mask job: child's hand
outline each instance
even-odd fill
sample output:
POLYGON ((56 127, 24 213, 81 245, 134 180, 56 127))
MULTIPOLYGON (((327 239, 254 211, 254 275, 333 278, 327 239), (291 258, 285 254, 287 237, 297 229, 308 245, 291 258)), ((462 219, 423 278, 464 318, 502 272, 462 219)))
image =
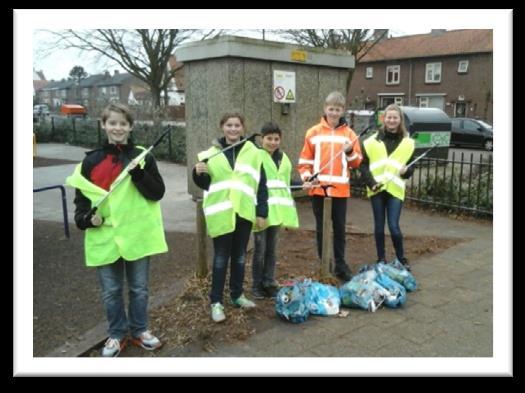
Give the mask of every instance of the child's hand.
POLYGON ((103 224, 103 220, 98 214, 94 214, 91 218, 90 220, 92 225, 96 227, 98 227, 103 224))
POLYGON ((195 166, 195 168, 197 175, 201 175, 203 173, 208 173, 208 167, 206 163, 202 162, 198 162, 195 166))
POLYGON ((343 145, 343 147, 345 154, 348 154, 352 152, 353 148, 353 143, 350 141, 345 141, 343 145))
POLYGON ((139 163, 136 159, 133 159, 130 163, 128 167, 128 171, 132 171, 135 167, 136 168, 139 163))
POLYGON ((261 217, 256 217, 256 226, 257 228, 262 230, 263 229, 267 226, 266 225, 267 220, 265 218, 261 217))
POLYGON ((313 182, 308 182, 308 181, 303 183, 302 188, 304 190, 308 190, 312 188, 318 187, 319 186, 319 182, 316 178, 313 182), (316 180, 318 181, 315 181, 316 180))
POLYGON ((371 188, 372 192, 376 192, 380 190, 383 185, 382 183, 377 183, 371 188))

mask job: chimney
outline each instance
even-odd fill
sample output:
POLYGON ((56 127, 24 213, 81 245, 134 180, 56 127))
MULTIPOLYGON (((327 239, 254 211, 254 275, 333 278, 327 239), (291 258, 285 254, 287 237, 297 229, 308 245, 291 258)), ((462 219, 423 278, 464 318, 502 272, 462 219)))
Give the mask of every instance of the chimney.
POLYGON ((431 29, 430 35, 435 37, 443 35, 446 31, 446 29, 431 29))
POLYGON ((106 70, 104 73, 104 77, 106 78, 110 77, 110 72, 106 70))
POLYGON ((114 74, 115 76, 119 74, 119 70, 114 70, 114 74))
POLYGON ((377 41, 379 38, 379 42, 380 42, 388 38, 388 35, 389 29, 375 29, 372 37, 373 41, 377 41), (383 38, 380 38, 381 37, 383 38))

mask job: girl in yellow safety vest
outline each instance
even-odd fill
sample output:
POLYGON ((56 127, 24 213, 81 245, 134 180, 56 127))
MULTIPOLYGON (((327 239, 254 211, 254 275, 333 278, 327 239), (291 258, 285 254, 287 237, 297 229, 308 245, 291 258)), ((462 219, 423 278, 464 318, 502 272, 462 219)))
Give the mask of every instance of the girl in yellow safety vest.
POLYGON ((374 233, 378 262, 385 262, 385 236, 384 231, 386 217, 390 232, 397 259, 409 269, 408 261, 404 254, 403 238, 399 223, 402 206, 405 195, 405 180, 412 176, 414 167, 406 167, 414 157, 414 142, 409 136, 405 126, 403 114, 399 106, 392 104, 385 109, 384 124, 377 133, 366 139, 363 144, 363 160, 360 167, 363 180, 367 187, 367 193, 370 198, 374 217, 374 233))
POLYGON ((225 320, 223 301, 223 293, 228 263, 230 260, 230 295, 232 303, 235 307, 252 308, 256 305, 244 296, 243 289, 246 249, 253 225, 264 229, 268 212, 268 195, 265 172, 262 166, 262 152, 251 141, 243 139, 245 128, 245 119, 240 113, 225 113, 219 122, 225 136, 215 141, 211 148, 198 154, 198 161, 193 170, 193 179, 196 185, 204 190, 203 197, 203 208, 208 234, 213 239, 214 251, 212 274, 212 286, 210 296, 212 321, 219 322, 225 320))

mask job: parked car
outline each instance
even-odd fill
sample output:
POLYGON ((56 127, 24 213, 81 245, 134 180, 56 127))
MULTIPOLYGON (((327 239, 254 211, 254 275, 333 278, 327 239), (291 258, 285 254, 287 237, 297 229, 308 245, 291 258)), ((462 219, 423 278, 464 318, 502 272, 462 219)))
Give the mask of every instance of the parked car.
POLYGON ((482 148, 488 151, 493 151, 493 130, 492 125, 480 120, 469 118, 452 118, 451 141, 451 145, 470 147, 477 147, 482 148))
POLYGON ((34 105, 33 112, 33 117, 47 116, 51 113, 50 112, 48 105, 44 104, 37 104, 39 105, 34 105))

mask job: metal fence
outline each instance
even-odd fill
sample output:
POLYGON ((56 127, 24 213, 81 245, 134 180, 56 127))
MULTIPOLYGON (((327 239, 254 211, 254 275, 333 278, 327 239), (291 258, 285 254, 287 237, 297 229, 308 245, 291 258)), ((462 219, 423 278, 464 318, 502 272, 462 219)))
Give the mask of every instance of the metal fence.
MULTIPOLYGON (((493 216, 493 168, 492 155, 485 159, 482 153, 477 158, 474 153, 467 154, 463 153, 457 155, 454 151, 450 160, 435 158, 424 158, 417 163, 413 175, 406 183, 406 200, 433 207, 439 210, 456 211, 479 216, 493 216)), ((359 170, 353 170, 351 183, 354 195, 366 195, 366 188, 363 183, 359 170)))
MULTIPOLYGON (((97 147, 101 145, 106 138, 105 131, 101 128, 100 123, 97 119, 83 118, 69 118, 52 116, 40 120, 34 124, 34 130, 38 143, 47 142, 68 143, 74 145, 78 145, 86 147, 97 147)), ((185 136, 185 127, 178 125, 169 125, 163 124, 155 127, 151 122, 140 122, 136 121, 133 126, 132 136, 135 143, 146 147, 151 145, 166 127, 170 127, 171 131, 166 140, 155 149, 155 156, 160 159, 167 159, 179 163, 186 163, 185 136)))

